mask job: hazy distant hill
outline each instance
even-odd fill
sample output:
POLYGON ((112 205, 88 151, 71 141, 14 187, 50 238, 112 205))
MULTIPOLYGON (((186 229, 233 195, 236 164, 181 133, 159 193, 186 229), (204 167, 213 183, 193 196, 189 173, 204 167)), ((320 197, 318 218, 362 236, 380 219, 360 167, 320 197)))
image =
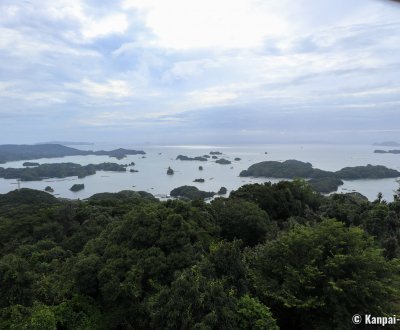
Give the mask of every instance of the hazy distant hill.
POLYGON ((374 142, 373 146, 386 146, 391 147, 396 146, 400 146, 400 143, 393 141, 383 141, 385 142, 375 143, 374 142))
POLYGON ((0 163, 4 163, 9 161, 28 160, 44 158, 52 158, 68 156, 83 155, 107 155, 111 157, 122 158, 128 155, 145 154, 145 152, 141 151, 125 149, 120 148, 115 150, 107 151, 102 150, 98 151, 85 150, 81 150, 69 147, 59 144, 47 144, 25 145, 19 145, 10 144, 6 145, 0 145, 0 163))

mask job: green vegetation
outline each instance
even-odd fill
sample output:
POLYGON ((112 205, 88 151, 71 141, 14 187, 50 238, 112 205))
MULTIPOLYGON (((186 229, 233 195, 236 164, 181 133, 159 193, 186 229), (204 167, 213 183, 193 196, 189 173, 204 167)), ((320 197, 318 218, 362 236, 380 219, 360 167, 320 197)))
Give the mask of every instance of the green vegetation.
POLYGON ((174 197, 179 197, 191 200, 202 199, 212 197, 216 194, 212 192, 207 192, 199 190, 197 187, 193 186, 189 186, 185 185, 185 186, 178 187, 174 189, 170 192, 170 195, 174 197))
POLYGON ((227 188, 225 187, 221 187, 218 192, 217 194, 220 195, 225 195, 227 192, 227 188))
POLYGON ((203 167, 201 166, 200 165, 198 169, 201 171, 203 170, 203 167))
POLYGON ((398 177, 400 176, 400 172, 396 170, 390 169, 384 166, 378 165, 375 166, 371 165, 365 166, 346 167, 334 173, 338 176, 338 177, 345 180, 368 179, 394 178, 398 177))
POLYGON ((77 192, 84 189, 85 188, 84 184, 73 184, 75 185, 71 186, 70 191, 77 192))
POLYGON ((50 193, 54 192, 54 189, 50 186, 46 186, 44 190, 47 192, 51 192, 50 193))
POLYGON ((230 198, 218 198, 207 204, 200 200, 191 201, 171 200, 162 203, 146 192, 125 191, 97 194, 84 201, 59 200, 46 192, 23 189, 0 195, 0 329, 100 329, 230 329, 300 329, 353 329, 352 314, 392 315, 400 313, 399 299, 400 289, 400 190, 393 202, 383 201, 381 194, 372 203, 359 194, 334 194, 326 198, 314 191, 306 181, 296 179, 291 182, 246 185, 231 193, 230 198))
POLYGON ((174 174, 174 170, 170 167, 168 167, 167 171, 167 175, 173 175, 174 174))
POLYGON ((178 155, 176 159, 178 160, 185 161, 207 161, 207 158, 206 157, 198 156, 194 157, 190 157, 182 155, 178 155))
POLYGON ((216 151, 212 151, 211 150, 210 155, 222 155, 222 152, 216 151))
POLYGON ((219 164, 226 165, 231 164, 231 161, 227 160, 223 158, 216 160, 215 162, 219 164))
POLYGON ((58 144, 49 144, 27 145, 0 145, 0 163, 3 163, 11 161, 24 160, 28 160, 44 158, 53 158, 69 156, 84 155, 106 155, 120 159, 129 155, 145 154, 145 152, 141 151, 125 149, 120 148, 115 150, 107 151, 102 150, 98 151, 92 151, 80 150, 62 145, 58 144))
POLYGON ((79 164, 71 163, 54 163, 52 164, 42 164, 36 167, 18 168, 4 168, 0 167, 0 178, 11 179, 20 179, 23 181, 38 181, 47 178, 63 178, 71 176, 78 176, 79 179, 96 173, 96 171, 108 171, 125 172, 126 170, 125 166, 120 164, 112 163, 91 164, 83 166, 79 164))
POLYGON ((242 159, 238 157, 237 157, 233 159, 236 161, 240 161, 242 159))
POLYGON ((328 177, 326 178, 318 178, 309 180, 308 182, 312 187, 315 191, 322 193, 328 193, 332 192, 337 191, 338 187, 344 184, 344 182, 340 179, 332 177, 328 177))
POLYGON ((199 179, 196 179, 192 182, 196 182, 203 183, 205 182, 205 179, 201 178, 197 178, 199 179))
POLYGON ((291 179, 296 178, 311 178, 310 184, 319 192, 329 192, 336 191, 338 186, 343 184, 342 180, 372 179, 393 178, 400 177, 400 172, 380 165, 375 166, 371 165, 350 167, 347 167, 335 172, 331 172, 313 168, 311 163, 307 163, 295 160, 288 160, 283 162, 271 161, 266 161, 251 165, 248 169, 241 172, 239 176, 246 177, 250 176, 257 177, 282 178, 287 178, 291 179))

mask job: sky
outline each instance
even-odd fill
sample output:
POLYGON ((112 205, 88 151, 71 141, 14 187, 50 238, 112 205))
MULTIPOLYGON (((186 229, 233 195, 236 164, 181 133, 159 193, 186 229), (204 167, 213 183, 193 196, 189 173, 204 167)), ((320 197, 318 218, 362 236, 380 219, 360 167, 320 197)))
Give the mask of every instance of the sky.
POLYGON ((0 0, 0 143, 32 143, 48 141, 87 141, 99 143, 158 144, 226 144, 323 142, 334 143, 369 143, 388 140, 400 141, 400 6, 384 0, 155 0, 0 0))

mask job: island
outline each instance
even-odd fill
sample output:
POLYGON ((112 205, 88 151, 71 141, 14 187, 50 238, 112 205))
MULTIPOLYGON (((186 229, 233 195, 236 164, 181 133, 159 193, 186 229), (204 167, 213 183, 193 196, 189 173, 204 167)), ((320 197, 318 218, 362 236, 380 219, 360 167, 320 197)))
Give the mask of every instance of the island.
POLYGON ((373 153, 388 154, 386 153, 393 154, 400 154, 400 150, 399 149, 389 150, 387 151, 378 149, 373 151, 375 152, 373 153))
POLYGON ((84 189, 85 188, 84 184, 75 184, 68 190, 75 192, 77 192, 84 189))
POLYGON ((36 162, 25 162, 24 161, 23 166, 28 167, 32 167, 39 166, 40 164, 36 162))
POLYGON ((227 160, 223 158, 216 160, 215 162, 219 164, 226 165, 231 164, 231 161, 227 160))
POLYGON ((208 155, 203 155, 202 157, 206 158, 210 158, 210 156, 208 155))
POLYGON ((205 179, 201 178, 197 178, 199 179, 196 179, 192 182, 204 183, 205 181, 205 179))
POLYGON ((218 159, 218 157, 214 155, 213 157, 212 155, 212 159, 218 159))
POLYGON ((210 151, 210 155, 222 155, 222 152, 216 151, 210 151))
POLYGON ((121 148, 109 151, 101 150, 97 151, 87 150, 81 150, 59 144, 47 144, 23 145, 7 144, 9 145, 0 145, 0 163, 5 163, 11 161, 26 160, 30 160, 44 158, 53 158, 69 156, 103 155, 116 158, 121 159, 129 155, 145 154, 145 152, 141 150, 130 150, 121 148))
POLYGON ((197 168, 201 171, 204 169, 202 168, 204 167, 200 166, 197 168))
POLYGON ((174 189, 170 192, 170 195, 174 197, 182 198, 192 200, 209 198, 214 196, 216 194, 213 192, 208 192, 199 190, 197 187, 193 186, 189 186, 185 185, 186 186, 181 186, 174 189))
POLYGON ((338 187, 344 184, 344 182, 340 179, 332 177, 325 177, 327 178, 322 178, 310 179, 308 182, 315 191, 322 193, 329 193, 337 191, 338 187))
POLYGON ((321 192, 329 192, 336 191, 338 186, 343 184, 341 180, 375 179, 392 178, 400 177, 400 172, 381 165, 369 165, 363 166, 347 167, 335 172, 326 171, 313 168, 312 164, 295 160, 288 160, 283 162, 273 161, 265 161, 251 165, 247 170, 240 172, 239 177, 262 177, 295 179, 293 178, 315 179, 309 183, 321 192))
POLYGON ((22 181, 39 181, 48 178, 63 178, 72 176, 76 176, 79 178, 83 178, 90 175, 96 174, 96 171, 102 171, 125 172, 126 168, 122 165, 114 163, 106 163, 83 165, 72 163, 55 163, 51 164, 42 164, 36 167, 14 168, 6 168, 0 167, 0 178, 9 179, 19 179, 22 181))
POLYGON ((217 194, 220 195, 225 195, 227 192, 227 188, 225 187, 221 187, 218 192, 217 194))
POLYGON ((131 174, 132 173, 136 173, 140 171, 134 169, 130 169, 131 174))
POLYGON ((50 193, 54 192, 54 189, 50 186, 46 186, 44 190, 47 192, 51 192, 50 193))
POLYGON ((178 155, 176 159, 176 160, 187 161, 207 161, 207 158, 200 156, 194 157, 190 157, 182 155, 178 155))
POLYGON ((238 157, 237 157, 233 159, 236 161, 240 161, 242 159, 238 157))
POLYGON ((168 167, 167 171, 167 175, 173 175, 174 174, 174 170, 170 167, 168 167))

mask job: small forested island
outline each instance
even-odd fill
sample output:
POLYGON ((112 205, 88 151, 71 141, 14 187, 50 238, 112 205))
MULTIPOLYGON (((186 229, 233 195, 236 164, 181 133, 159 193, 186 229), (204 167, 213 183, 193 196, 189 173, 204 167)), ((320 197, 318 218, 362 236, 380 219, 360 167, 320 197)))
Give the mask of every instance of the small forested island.
POLYGON ((148 193, 128 191, 97 194, 86 200, 76 201, 58 199, 46 192, 27 189, 16 190, 0 196, 0 329, 94 329, 98 330, 117 329, 267 329, 271 330, 316 329, 353 329, 351 318, 353 314, 392 315, 398 312, 400 260, 400 190, 393 201, 385 201, 379 197, 371 203, 359 194, 336 194, 326 197, 316 193, 304 179, 286 182, 246 185, 231 193, 228 198, 218 198, 211 202, 172 200, 161 202, 148 193))
POLYGON ((242 159, 238 157, 237 157, 233 159, 236 161, 240 161, 242 159))
POLYGON ((128 170, 132 173, 136 173, 140 171, 137 171, 139 170, 133 169, 128 170))
POLYGON ((221 187, 217 193, 219 195, 225 195, 227 192, 227 188, 225 187, 221 187))
POLYGON ((168 167, 167 172, 166 171, 167 175, 173 175, 174 174, 174 170, 170 167, 168 167))
POLYGON ((54 189, 50 186, 46 186, 44 190, 47 192, 51 192, 50 193, 54 192, 54 189))
POLYGON ((222 155, 222 152, 216 151, 210 151, 210 155, 222 155))
POLYGON ((196 179, 192 182, 204 183, 205 181, 205 179, 201 178, 197 178, 199 179, 196 179))
POLYGON ((311 163, 307 163, 295 160, 288 160, 283 162, 273 161, 265 161, 251 165, 247 170, 240 172, 239 176, 244 177, 259 177, 282 178, 287 178, 291 179, 296 178, 303 178, 314 179, 311 183, 317 189, 321 189, 320 192, 329 192, 336 191, 338 186, 342 184, 341 180, 375 179, 392 178, 400 177, 400 172, 380 165, 369 165, 363 166, 347 167, 335 172, 326 171, 318 169, 314 169, 311 163), (329 191, 328 186, 333 189, 329 191))
POLYGON ((75 185, 71 186, 70 191, 77 192, 84 189, 85 188, 84 184, 73 184, 75 185))
POLYGON ((40 164, 36 162, 25 162, 24 161, 23 166, 28 167, 30 166, 31 167, 39 166, 40 164))
POLYGON ((203 155, 202 157, 206 158, 210 158, 210 155, 203 155))
POLYGON ((231 161, 227 160, 223 158, 216 160, 215 162, 219 164, 226 165, 231 164, 231 161))
POLYGON ((340 186, 344 184, 344 183, 341 179, 333 177, 327 177, 323 178, 318 178, 310 179, 308 182, 315 191, 322 193, 328 193, 336 191, 339 187, 340 186))
POLYGON ((187 199, 192 200, 203 199, 212 197, 216 194, 213 192, 208 192, 199 190, 197 187, 193 186, 189 186, 185 185, 186 186, 181 186, 174 189, 169 194, 173 197, 178 197, 187 199))
POLYGON ((111 157, 115 157, 121 159, 129 155, 145 154, 145 152, 140 150, 130 150, 121 148, 109 151, 102 150, 98 151, 85 150, 81 150, 58 144, 47 144, 25 145, 16 145, 11 144, 7 145, 0 145, 0 163, 3 163, 11 161, 26 160, 45 158, 51 158, 82 155, 107 155, 111 157))
POLYGON ((213 154, 212 159, 218 159, 218 157, 214 155, 213 154))
POLYGON ((23 181, 38 181, 47 178, 63 178, 73 176, 78 176, 79 179, 96 173, 96 171, 104 171, 125 172, 126 168, 122 165, 114 163, 106 163, 83 165, 72 163, 52 163, 50 164, 41 164, 37 167, 15 168, 6 168, 0 167, 0 178, 9 179, 19 179, 23 181))
POLYGON ((374 150, 374 153, 378 153, 383 154, 387 153, 392 154, 400 154, 400 150, 397 149, 393 150, 383 150, 377 149, 379 150, 374 150))
POLYGON ((201 171, 204 169, 202 168, 204 167, 200 166, 197 168, 201 171))
POLYGON ((207 161, 207 158, 201 156, 191 157, 186 156, 182 155, 178 155, 176 158, 177 160, 186 161, 207 161))

